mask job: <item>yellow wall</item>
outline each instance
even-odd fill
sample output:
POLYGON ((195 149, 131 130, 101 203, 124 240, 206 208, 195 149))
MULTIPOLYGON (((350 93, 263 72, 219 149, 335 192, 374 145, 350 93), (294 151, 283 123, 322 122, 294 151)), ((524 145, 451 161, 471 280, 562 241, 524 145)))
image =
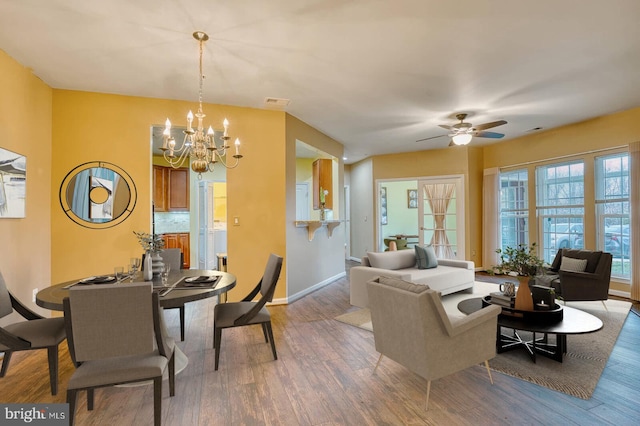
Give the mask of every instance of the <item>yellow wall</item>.
POLYGON ((0 147, 25 156, 27 161, 26 202, 26 218, 20 219, 0 218, 0 270, 10 291, 30 307, 45 315, 49 315, 51 311, 38 309, 32 301, 32 289, 48 287, 51 281, 50 261, 51 257, 51 153, 51 108, 52 90, 27 69, 0 50, 0 147))
MULTIPOLYGON (((133 230, 150 232, 151 226, 151 156, 150 129, 152 125, 161 125, 168 116, 175 123, 179 123, 195 103, 62 90, 53 90, 53 164, 50 190, 54 197, 51 201, 52 219, 52 279, 53 283, 92 274, 112 272, 114 266, 125 265, 130 257, 139 255, 140 247, 133 235, 133 230), (128 172, 136 184, 138 195, 138 202, 131 216, 119 226, 102 230, 93 230, 82 227, 69 220, 60 209, 57 198, 60 182, 69 171, 79 164, 95 160, 112 162, 128 172)), ((238 168, 227 171, 228 217, 239 217, 241 225, 228 227, 228 267, 238 278, 237 288, 230 293, 230 300, 241 299, 260 280, 269 252, 283 253, 285 242, 284 231, 285 203, 284 186, 285 180, 284 113, 245 108, 208 104, 203 107, 211 123, 221 122, 225 116, 230 122, 230 136, 241 138, 243 158, 238 168)), ((282 284, 277 290, 284 295, 286 290, 282 284)), ((286 282, 285 269, 281 281, 286 282)))

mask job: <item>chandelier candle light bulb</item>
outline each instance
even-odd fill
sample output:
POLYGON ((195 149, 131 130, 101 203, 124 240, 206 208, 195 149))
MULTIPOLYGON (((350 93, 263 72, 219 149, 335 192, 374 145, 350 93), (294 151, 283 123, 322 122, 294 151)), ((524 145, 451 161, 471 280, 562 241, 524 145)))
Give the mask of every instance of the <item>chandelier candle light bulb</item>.
POLYGON ((203 83, 204 77, 202 66, 203 44, 210 38, 206 33, 198 31, 193 33, 193 37, 199 42, 199 98, 198 109, 195 115, 197 119, 197 128, 192 127, 194 115, 190 110, 187 116, 187 127, 184 131, 184 139, 181 145, 177 148, 175 140, 171 135, 171 123, 168 117, 165 123, 165 129, 163 133, 163 143, 161 149, 165 160, 174 168, 181 168, 186 161, 190 161, 191 169, 198 174, 198 178, 201 179, 202 173, 214 170, 215 163, 219 162, 225 167, 230 169, 237 167, 242 156, 239 152, 239 140, 236 138, 235 151, 235 163, 231 164, 226 156, 226 151, 231 147, 227 146, 229 126, 229 121, 225 118, 223 122, 224 133, 220 138, 222 141, 220 145, 216 145, 214 129, 210 125, 206 131, 202 120, 207 116, 203 113, 202 102, 203 83))

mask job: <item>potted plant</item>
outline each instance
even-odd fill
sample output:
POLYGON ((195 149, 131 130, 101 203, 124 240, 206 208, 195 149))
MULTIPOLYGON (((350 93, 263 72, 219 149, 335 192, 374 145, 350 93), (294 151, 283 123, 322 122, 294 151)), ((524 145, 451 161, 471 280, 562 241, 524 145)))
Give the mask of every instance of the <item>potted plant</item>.
POLYGON ((164 249, 164 240, 161 235, 133 231, 142 247, 145 253, 143 268, 145 280, 151 280, 153 274, 159 274, 161 271, 163 263, 160 255, 159 254, 164 249))
POLYGON ((498 248, 496 251, 500 256, 500 264, 493 266, 489 272, 496 274, 506 274, 516 276, 531 277, 535 276, 540 268, 542 268, 544 261, 537 256, 537 246, 535 242, 528 246, 524 244, 520 244, 516 247, 507 246, 504 250, 498 248))

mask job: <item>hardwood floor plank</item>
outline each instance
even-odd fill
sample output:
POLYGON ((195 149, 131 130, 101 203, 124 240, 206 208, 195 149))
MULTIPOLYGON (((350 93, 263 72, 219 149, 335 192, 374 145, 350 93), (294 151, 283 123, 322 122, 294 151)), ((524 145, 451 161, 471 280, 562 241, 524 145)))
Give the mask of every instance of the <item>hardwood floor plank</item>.
MULTIPOLYGON (((343 278, 287 306, 270 306, 278 358, 275 362, 259 326, 224 330, 219 371, 214 371, 213 328, 213 311, 216 300, 205 300, 188 304, 186 311, 186 341, 179 342, 178 310, 166 311, 168 330, 189 359, 189 365, 176 378, 176 396, 169 398, 167 381, 163 387, 163 424, 174 426, 229 425, 394 425, 608 425, 623 426, 637 424, 640 413, 637 404, 640 396, 640 317, 632 313, 626 321, 592 399, 582 400, 498 373, 493 371, 494 385, 490 384, 485 369, 480 365, 432 382, 429 411, 424 410, 427 381, 389 359, 384 359, 375 375, 372 370, 378 358, 373 333, 333 320, 337 315, 356 309, 349 304, 349 279, 343 278)), ((31 351, 14 354, 7 376, 0 379, 0 399, 4 402, 65 402, 66 384, 73 371, 66 344, 61 345, 59 392, 55 397, 50 395, 46 351, 31 351)), ((152 425, 153 402, 152 391, 149 386, 134 388, 107 388, 96 391, 96 406, 93 412, 86 411, 85 393, 80 395, 77 413, 77 425, 152 425)))

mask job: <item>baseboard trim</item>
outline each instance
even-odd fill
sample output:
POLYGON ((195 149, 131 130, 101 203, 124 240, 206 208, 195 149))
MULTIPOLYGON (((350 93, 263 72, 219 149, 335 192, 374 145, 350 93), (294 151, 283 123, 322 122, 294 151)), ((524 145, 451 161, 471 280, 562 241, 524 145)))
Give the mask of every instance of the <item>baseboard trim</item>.
POLYGON ((609 292, 610 295, 612 295, 625 298, 630 299, 630 292, 627 292, 618 290, 614 290, 610 289, 609 292))
POLYGON ((268 305, 278 305, 289 304, 294 302, 311 293, 332 283, 337 280, 346 276, 346 272, 341 272, 341 273, 322 281, 306 289, 291 296, 284 298, 275 299, 268 305))

